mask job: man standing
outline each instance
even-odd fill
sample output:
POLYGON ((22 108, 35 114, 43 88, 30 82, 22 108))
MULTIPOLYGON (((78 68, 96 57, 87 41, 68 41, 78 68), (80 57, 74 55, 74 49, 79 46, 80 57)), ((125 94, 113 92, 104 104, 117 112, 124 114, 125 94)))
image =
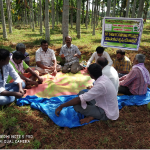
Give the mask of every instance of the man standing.
POLYGON ((116 58, 114 62, 114 67, 117 71, 120 78, 121 77, 129 73, 130 70, 132 65, 131 66, 131 62, 130 59, 126 56, 125 55, 125 51, 123 50, 117 50, 116 53, 116 58))
POLYGON ((97 64, 99 64, 102 68, 102 74, 107 76, 112 82, 115 88, 117 93, 118 93, 119 81, 118 73, 117 72, 113 66, 109 66, 108 64, 108 60, 104 57, 101 57, 97 59, 97 64))
POLYGON ((132 70, 128 74, 124 76, 119 79, 120 83, 119 81, 120 86, 119 89, 119 93, 122 93, 126 95, 142 95, 147 93, 147 88, 150 83, 150 77, 149 72, 145 67, 144 65, 145 57, 143 54, 137 54, 134 59, 133 64, 132 70))
POLYGON ((56 72, 61 70, 61 66, 56 64, 58 63, 57 62, 54 51, 53 50, 48 48, 48 42, 45 40, 44 39, 41 43, 41 47, 36 51, 36 70, 38 70, 41 74, 52 73, 55 75, 58 73, 56 72))
POLYGON ((60 49, 60 53, 59 55, 61 56, 62 60, 65 60, 65 63, 63 69, 62 67, 62 72, 64 73, 68 73, 70 71, 75 74, 76 73, 82 69, 81 65, 79 63, 79 58, 81 58, 81 53, 78 48, 78 47, 72 44, 71 45, 72 38, 70 36, 66 36, 68 37, 65 37, 65 40, 66 44, 62 46, 61 51, 60 49))

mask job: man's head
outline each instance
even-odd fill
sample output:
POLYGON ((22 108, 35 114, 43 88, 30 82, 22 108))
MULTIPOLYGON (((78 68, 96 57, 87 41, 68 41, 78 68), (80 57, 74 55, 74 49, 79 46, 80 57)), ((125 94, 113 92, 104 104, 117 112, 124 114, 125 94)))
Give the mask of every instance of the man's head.
POLYGON ((93 64, 92 64, 87 68, 88 74, 89 72, 90 77, 96 80, 98 78, 102 75, 102 67, 99 65, 95 63, 93 64))
POLYGON ((69 45, 71 44, 72 38, 70 36, 66 36, 65 39, 66 44, 69 45))
POLYGON ((46 40, 42 40, 41 42, 41 46, 44 52, 45 51, 46 52, 48 48, 48 42, 46 40))
POLYGON ((22 52, 18 51, 14 52, 12 57, 14 62, 17 64, 20 64, 22 61, 23 59, 24 61, 25 57, 22 52))
POLYGON ((104 48, 99 46, 99 47, 96 48, 96 51, 98 56, 102 56, 103 52, 104 52, 104 48))
POLYGON ((122 60, 123 59, 125 55, 125 51, 120 49, 121 50, 117 50, 116 52, 116 56, 118 60, 122 60))
POLYGON ((18 43, 16 47, 17 52, 18 51, 21 51, 23 54, 24 56, 26 49, 25 51, 26 46, 22 43, 18 43))
POLYGON ((134 59, 133 61, 133 65, 135 65, 139 63, 144 63, 145 61, 145 55, 141 54, 137 54, 134 59))
POLYGON ((108 60, 104 57, 100 57, 98 58, 96 63, 98 64, 103 68, 108 64, 108 60))
POLYGON ((8 50, 4 49, 0 49, 0 65, 1 67, 8 64, 10 59, 9 56, 10 56, 10 52, 8 50))

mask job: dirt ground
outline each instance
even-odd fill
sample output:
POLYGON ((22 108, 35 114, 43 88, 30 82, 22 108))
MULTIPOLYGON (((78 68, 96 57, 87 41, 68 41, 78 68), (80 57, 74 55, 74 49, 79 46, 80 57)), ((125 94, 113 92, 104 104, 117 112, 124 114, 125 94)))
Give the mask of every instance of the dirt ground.
MULTIPOLYGON (((116 121, 98 121, 88 125, 71 129, 67 128, 68 127, 63 128, 59 127, 53 123, 53 121, 49 119, 46 115, 36 110, 29 110, 29 107, 25 106, 23 107, 19 107, 14 105, 10 106, 16 110, 24 112, 22 113, 14 113, 13 116, 17 115, 18 125, 17 127, 10 130, 9 135, 17 135, 24 134, 33 136, 33 138, 29 138, 25 137, 20 140, 30 140, 30 143, 14 143, 8 144, 2 148, 17 149, 31 148, 50 149, 149 149, 150 147, 150 112, 147 108, 147 105, 139 106, 126 106, 121 109, 119 119, 116 121), (28 116, 26 112, 32 112, 28 116)), ((150 72, 150 64, 149 60, 150 54, 150 47, 145 47, 136 52, 127 51, 126 55, 133 61, 135 54, 139 53, 139 52, 144 54, 147 56, 146 60, 145 65, 150 72)), ((0 135, 4 134, 3 127, 0 123, 0 135)), ((87 56, 87 61, 91 54, 92 53, 83 52, 82 53, 87 56)), ((115 57, 115 49, 111 55, 112 59, 116 58, 115 57)), ((56 55, 58 54, 60 49, 56 49, 56 55)))

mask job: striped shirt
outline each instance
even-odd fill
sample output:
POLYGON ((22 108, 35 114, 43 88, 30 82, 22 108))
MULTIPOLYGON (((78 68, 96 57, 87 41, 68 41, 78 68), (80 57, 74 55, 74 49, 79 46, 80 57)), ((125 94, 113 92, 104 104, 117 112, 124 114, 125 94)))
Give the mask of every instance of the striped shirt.
POLYGON ((147 89, 148 85, 147 84, 144 80, 142 73, 139 68, 135 67, 137 68, 131 68, 133 69, 129 72, 130 73, 124 76, 119 79, 120 82, 118 83, 122 86, 126 86, 128 87, 130 92, 134 95, 142 95, 147 93, 147 89))
POLYGON ((75 57, 74 55, 76 54, 81 55, 81 53, 78 48, 78 47, 72 44, 70 44, 72 45, 68 48, 66 44, 64 45, 63 45, 60 51, 60 54, 58 55, 60 55, 64 54, 65 58, 65 64, 63 65, 71 65, 76 62, 79 62, 79 58, 75 57))
POLYGON ((118 61, 118 59, 115 59, 114 64, 114 68, 118 71, 128 71, 129 72, 131 68, 132 64, 131 66, 131 62, 129 58, 125 56, 124 57, 121 61, 118 61))

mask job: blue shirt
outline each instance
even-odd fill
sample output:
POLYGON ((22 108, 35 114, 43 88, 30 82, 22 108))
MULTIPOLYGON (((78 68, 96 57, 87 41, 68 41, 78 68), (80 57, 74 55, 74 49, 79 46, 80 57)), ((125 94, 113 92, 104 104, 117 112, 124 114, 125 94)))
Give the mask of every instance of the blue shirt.
POLYGON ((17 83, 15 84, 23 82, 22 81, 22 80, 11 64, 9 63, 8 65, 4 65, 2 68, 3 72, 3 76, 2 77, 1 70, 0 71, 0 93, 4 91, 5 89, 5 87, 8 76, 9 75, 15 80, 14 83, 17 83))

